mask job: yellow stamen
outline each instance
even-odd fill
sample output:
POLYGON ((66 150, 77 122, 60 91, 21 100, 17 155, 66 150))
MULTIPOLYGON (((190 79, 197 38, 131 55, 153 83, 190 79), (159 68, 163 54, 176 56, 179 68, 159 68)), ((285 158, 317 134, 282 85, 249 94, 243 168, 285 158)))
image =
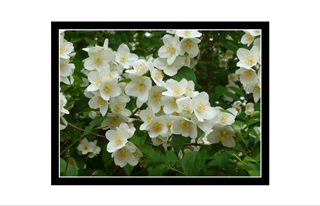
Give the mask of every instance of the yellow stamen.
POLYGON ((228 140, 228 136, 227 132, 223 131, 219 133, 218 136, 220 139, 221 140, 225 139, 228 140))
POLYGON ((122 143, 121 137, 117 136, 116 137, 113 141, 117 144, 117 145, 122 143))
POLYGON ((126 150, 122 149, 121 151, 120 149, 119 155, 121 158, 125 158, 127 155, 127 154, 126 150))
POLYGON ((228 117, 228 115, 224 113, 222 113, 220 120, 220 122, 224 124, 224 122, 225 124, 228 117))
POLYGON ((171 88, 171 89, 173 93, 173 94, 178 95, 180 94, 181 88, 180 89, 179 85, 175 85, 175 86, 171 88))
POLYGON ((127 56, 129 55, 122 53, 120 55, 120 61, 124 62, 124 61, 128 60, 128 57, 127 56))
POLYGON ((253 64, 254 58, 253 60, 253 56, 248 53, 247 55, 248 56, 244 58, 245 62, 246 63, 250 65, 253 64))
POLYGON ((188 122, 184 120, 180 120, 178 126, 180 126, 183 130, 184 131, 188 130, 189 128, 189 123, 188 122))
POLYGON ((106 93, 107 92, 111 92, 113 88, 111 85, 106 85, 105 88, 106 93))
POLYGON ((245 33, 246 41, 250 41, 253 40, 253 36, 248 32, 246 34, 245 33))
POLYGON ((169 43, 166 47, 166 53, 172 53, 175 49, 172 43, 169 43))
POLYGON ((154 130, 158 131, 161 130, 162 126, 160 125, 162 124, 156 123, 154 125, 154 130))
POLYGON ((206 104, 205 104, 200 101, 197 103, 196 110, 199 112, 205 112, 206 110, 206 104))
POLYGON ((65 44, 60 44, 60 52, 62 52, 62 53, 67 51, 66 47, 65 49, 65 44))

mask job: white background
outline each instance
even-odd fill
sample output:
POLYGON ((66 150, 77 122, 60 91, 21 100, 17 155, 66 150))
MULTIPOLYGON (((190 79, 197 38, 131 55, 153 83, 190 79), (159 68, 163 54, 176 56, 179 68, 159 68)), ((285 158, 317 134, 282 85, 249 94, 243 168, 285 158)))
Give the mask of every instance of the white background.
POLYGON ((267 205, 278 204, 301 205, 320 204, 318 187, 320 183, 319 174, 320 168, 319 145, 319 68, 319 14, 317 1, 278 1, 271 3, 255 1, 200 1, 61 1, 55 0, 54 4, 47 1, 8 1, 1 4, 1 73, 2 81, 0 81, 2 98, 1 109, 1 134, 0 153, 1 157, 0 182, 1 193, 0 204, 65 205, 225 205, 267 205), (270 21, 270 186, 93 186, 51 186, 51 50, 51 21, 141 21, 146 20, 154 21, 270 21))

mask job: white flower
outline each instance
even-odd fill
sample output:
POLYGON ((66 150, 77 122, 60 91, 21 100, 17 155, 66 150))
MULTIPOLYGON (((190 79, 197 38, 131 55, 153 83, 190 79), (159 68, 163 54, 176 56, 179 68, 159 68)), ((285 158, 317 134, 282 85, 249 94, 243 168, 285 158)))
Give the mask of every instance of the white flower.
POLYGON ((114 160, 115 164, 121 167, 122 169, 127 163, 132 166, 133 166, 137 165, 139 161, 139 157, 142 157, 143 155, 139 149, 133 144, 131 142, 127 142, 125 146, 120 149, 115 151, 111 156, 114 160))
POLYGON ((107 146, 107 150, 110 154, 111 153, 123 147, 127 143, 129 138, 132 137, 133 133, 130 131, 129 130, 129 126, 125 123, 121 123, 119 127, 116 127, 116 130, 108 130, 105 135, 108 140, 110 141, 107 146))
POLYGON ((141 119, 144 123, 142 125, 141 123, 140 130, 146 130, 147 125, 149 124, 151 120, 155 115, 155 114, 151 107, 148 107, 146 110, 142 110, 139 115, 141 119))
POLYGON ((163 70, 163 72, 167 75, 172 76, 176 75, 178 71, 185 63, 185 57, 178 56, 174 61, 172 64, 168 64, 166 58, 160 58, 155 59, 154 64, 154 66, 158 68, 163 70))
POLYGON ((111 110, 112 112, 116 112, 124 116, 129 116, 131 115, 131 111, 125 108, 126 104, 125 102, 121 102, 120 99, 116 98, 111 98, 110 100, 110 104, 111 110))
POLYGON ((235 101, 232 106, 236 108, 239 107, 241 107, 242 103, 240 100, 239 101, 235 101))
POLYGON ((92 119, 93 119, 99 116, 97 113, 98 112, 92 111, 87 115, 92 119))
POLYGON ((127 69, 126 72, 128 73, 132 73, 142 75, 144 74, 149 70, 147 62, 143 59, 140 59, 133 62, 133 70, 131 70, 127 69))
POLYGON ((227 67, 228 63, 227 60, 223 59, 221 61, 220 59, 219 66, 222 67, 227 67))
POLYGON ((162 70, 155 68, 154 67, 152 61, 153 57, 149 58, 148 62, 150 62, 149 64, 149 68, 151 77, 156 84, 156 85, 160 86, 164 86, 165 84, 165 82, 163 80, 164 76, 162 70))
POLYGON ((217 124, 213 126, 213 131, 208 134, 207 136, 207 140, 211 143, 217 143, 221 141, 221 142, 223 146, 231 148, 235 146, 235 141, 233 138, 234 135, 235 137, 235 133, 231 126, 227 125, 225 125, 217 124))
POLYGON ((194 38, 185 38, 181 41, 180 46, 181 44, 181 50, 180 55, 183 55, 185 52, 189 54, 190 57, 194 57, 198 55, 199 51, 199 49, 198 45, 201 41, 200 39, 194 38))
POLYGON ((121 94, 121 89, 118 85, 118 81, 117 78, 111 78, 104 80, 101 84, 99 90, 100 88, 100 93, 101 97, 105 100, 109 100, 111 96, 112 97, 115 97, 121 94))
POLYGON ((247 69, 243 67, 239 68, 241 69, 236 70, 235 74, 240 74, 240 81, 244 86, 248 84, 251 81, 253 81, 257 79, 257 75, 255 71, 256 70, 251 69, 247 69))
POLYGON ((152 138, 154 138, 160 135, 161 135, 165 136, 168 131, 168 128, 166 124, 166 117, 163 115, 159 117, 156 116, 152 118, 150 122, 147 126, 146 129, 149 133, 149 136, 152 138))
POLYGON ((168 91, 163 92, 162 94, 166 96, 177 97, 179 97, 185 94, 187 85, 187 80, 183 78, 180 82, 176 81, 177 80, 171 79, 167 80, 165 86, 167 90, 168 91))
POLYGON ((120 101, 126 103, 130 101, 130 97, 128 96, 124 93, 126 85, 126 84, 125 82, 122 82, 118 83, 119 88, 120 86, 121 92, 118 96, 112 98, 116 98, 120 101))
POLYGON ((128 122, 129 118, 118 113, 114 112, 109 114, 108 114, 106 118, 101 122, 101 126, 103 130, 106 130, 107 128, 114 129, 120 125, 122 123, 128 122))
POLYGON ((177 30, 176 33, 177 36, 185 38, 191 38, 200 37, 202 34, 196 30, 177 30))
POLYGON ((164 145, 162 146, 166 149, 168 145, 167 140, 168 142, 168 138, 163 136, 158 135, 160 136, 153 138, 151 138, 152 142, 155 146, 164 145))
POLYGON ((64 108, 65 104, 66 106, 67 101, 63 93, 61 91, 60 94, 60 112, 67 114, 69 114, 69 111, 64 108))
POLYGON ((193 113, 191 117, 191 119, 202 131, 207 132, 211 130, 213 125, 214 124, 212 120, 213 120, 213 118, 211 119, 204 119, 203 122, 199 121, 195 114, 193 113))
POLYGON ((163 108, 163 112, 164 110, 165 114, 172 114, 173 112, 180 113, 182 111, 178 106, 176 102, 177 99, 179 99, 179 97, 167 96, 163 96, 161 99, 163 103, 164 107, 163 108))
POLYGON ((91 84, 88 86, 87 90, 90 91, 95 91, 99 89, 100 85, 104 80, 109 79, 114 77, 116 78, 118 77, 118 73, 116 72, 111 72, 109 68, 109 66, 108 64, 106 68, 101 68, 100 72, 96 71, 91 71, 88 76, 88 79, 91 84))
POLYGON ((85 138, 81 140, 80 143, 77 148, 80 152, 81 150, 82 155, 86 155, 86 154, 94 151, 94 148, 95 146, 93 142, 90 142, 85 138))
POLYGON ((251 46, 249 45, 253 42, 254 38, 251 33, 247 30, 244 30, 245 34, 242 36, 241 41, 242 44, 247 44, 247 46, 251 46))
POLYGON ((246 30, 253 36, 257 36, 261 34, 261 30, 257 29, 259 30, 246 30))
POLYGON ((75 65, 73 64, 69 64, 69 59, 66 59, 60 58, 60 76, 66 77, 72 75, 74 71, 75 67, 75 65))
POLYGON ((95 109, 99 108, 100 112, 104 117, 107 112, 108 108, 108 101, 104 100, 101 96, 99 91, 95 91, 91 93, 93 93, 93 94, 92 98, 89 100, 88 104, 90 108, 95 109))
POLYGON ((255 102, 258 102, 260 98, 260 80, 258 79, 255 80, 257 81, 252 81, 245 86, 244 87, 245 90, 250 93, 253 93, 253 97, 255 102))
POLYGON ((94 147, 93 152, 89 153, 88 156, 89 158, 93 158, 94 157, 98 154, 100 153, 101 149, 100 147, 95 144, 97 144, 97 140, 96 140, 92 143, 94 143, 94 147))
POLYGON ((167 62, 169 65, 173 63, 176 58, 179 54, 181 50, 180 47, 179 37, 177 35, 174 37, 170 35, 166 35, 162 38, 165 45, 161 46, 158 52, 159 57, 163 58, 167 58, 167 62))
POLYGON ((213 118, 212 122, 215 124, 227 125, 231 125, 233 124, 235 120, 235 116, 237 115, 237 112, 235 108, 231 108, 227 109, 228 112, 229 110, 232 114, 225 112, 221 112, 218 106, 217 108, 216 106, 215 110, 217 115, 213 118))
POLYGON ((136 97, 138 97, 138 100, 142 102, 146 102, 148 98, 148 94, 150 89, 151 89, 152 83, 149 77, 142 76, 137 74, 129 74, 129 76, 132 81, 126 86, 125 90, 126 94, 136 97))
POLYGON ((115 59, 115 57, 114 53, 110 50, 105 50, 101 47, 97 46, 95 47, 91 47, 88 51, 88 53, 89 57, 84 60, 84 67, 88 70, 92 70, 96 69, 99 73, 100 72, 102 68, 109 68, 109 62, 115 59))
POLYGON ((194 103, 194 112, 199 121, 203 122, 205 118, 206 119, 212 119, 216 114, 216 113, 215 109, 211 107, 209 101, 209 97, 207 93, 205 92, 200 92, 194 99, 193 97, 194 103))
POLYGON ((258 47, 255 46, 254 45, 250 51, 246 49, 242 48, 238 49, 237 54, 239 60, 240 60, 237 64, 238 67, 244 67, 248 69, 256 65, 259 59, 260 54, 258 50, 258 47))
POLYGON ((246 103, 245 109, 246 107, 245 114, 248 115, 252 115, 254 112, 254 104, 252 103, 248 103, 247 105, 246 103))
POLYGON ((193 112, 194 108, 193 102, 191 98, 189 97, 183 97, 181 98, 180 98, 176 100, 176 105, 177 103, 178 108, 186 113, 191 114, 193 112))
POLYGON ((233 51, 229 50, 227 50, 225 56, 227 59, 232 59, 233 57, 233 51))
POLYGON ((68 40, 65 40, 63 35, 60 35, 60 57, 64 59, 68 59, 70 58, 69 54, 72 52, 74 48, 72 43, 67 41, 68 40))
POLYGON ((228 75, 228 79, 232 81, 238 81, 238 78, 236 74, 235 73, 231 73, 228 75))
POLYGON ((184 95, 188 96, 189 97, 194 97, 198 95, 199 93, 198 91, 194 91, 194 89, 195 85, 193 81, 188 81, 186 86, 186 90, 184 95))
POLYGON ((194 139, 197 137, 197 127, 195 123, 191 120, 186 119, 186 118, 181 117, 177 116, 179 117, 175 117, 172 126, 172 133, 176 134, 180 134, 185 137, 186 137, 190 136, 193 140, 194 139))
POLYGON ((116 56, 116 57, 115 61, 117 62, 125 68, 128 68, 133 65, 133 64, 137 59, 138 61, 138 56, 136 54, 132 54, 131 55, 130 50, 126 44, 121 44, 118 49, 117 52, 114 52, 116 56))
POLYGON ((159 86, 153 86, 149 91, 148 100, 148 104, 152 109, 155 113, 159 112, 161 107, 163 104, 162 100, 161 98, 163 97, 162 92, 166 91, 167 90, 163 87, 159 86))

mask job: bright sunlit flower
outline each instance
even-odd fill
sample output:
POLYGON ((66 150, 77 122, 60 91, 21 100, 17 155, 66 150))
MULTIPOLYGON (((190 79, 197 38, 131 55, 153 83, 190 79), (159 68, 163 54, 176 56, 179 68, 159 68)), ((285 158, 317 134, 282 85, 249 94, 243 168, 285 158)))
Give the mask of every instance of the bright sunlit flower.
POLYGON ((197 137, 197 127, 195 123, 191 120, 185 119, 187 118, 180 117, 176 117, 174 121, 173 120, 172 129, 172 133, 176 134, 180 134, 185 137, 187 137, 189 136, 194 139, 197 137))
POLYGON ((94 91, 93 93, 92 91, 93 95, 91 99, 90 99, 88 103, 89 107, 95 109, 99 108, 102 115, 105 116, 107 112, 108 108, 108 101, 104 100, 101 96, 99 91, 94 91))
POLYGON ((123 147, 127 143, 129 138, 133 136, 134 130, 132 134, 132 132, 127 124, 123 123, 121 123, 119 127, 116 127, 116 130, 108 130, 105 135, 108 140, 110 141, 107 146, 107 150, 110 154, 111 153, 123 147))
POLYGON ((72 43, 67 41, 68 40, 65 40, 63 35, 60 35, 60 58, 67 59, 68 59, 71 57, 69 56, 71 52, 72 52, 74 48, 72 43))
POLYGON ((184 65, 185 59, 184 57, 178 56, 174 61, 172 64, 168 64, 166 58, 160 58, 160 57, 154 60, 154 66, 162 70, 163 70, 164 73, 169 76, 173 76, 177 74, 178 70, 184 65))
POLYGON ((142 125, 141 123, 140 130, 146 130, 147 125, 149 124, 151 120, 155 115, 155 114, 151 107, 149 107, 146 109, 141 111, 139 115, 141 119, 144 123, 142 125))
POLYGON ((133 69, 131 70, 127 69, 126 72, 128 73, 132 73, 142 75, 144 74, 149 70, 148 65, 146 61, 142 59, 140 59, 133 62, 133 69))
POLYGON ((252 36, 252 35, 248 30, 244 30, 245 34, 242 36, 241 41, 242 44, 247 44, 247 46, 251 46, 250 45, 253 41, 254 40, 254 36, 252 36))
POLYGON ((126 94, 129 95, 136 97, 138 97, 138 100, 143 103, 147 101, 148 99, 149 90, 151 89, 152 85, 152 83, 149 77, 143 76, 136 74, 129 74, 129 77, 132 81, 128 83, 128 84, 125 89, 126 94))
POLYGON ((89 57, 84 60, 84 67, 88 70, 96 70, 99 72, 100 72, 102 68, 109 68, 109 62, 115 59, 115 57, 114 53, 110 50, 105 50, 101 47, 97 46, 95 47, 91 47, 88 51, 88 53, 89 57))
POLYGON ((152 109, 155 113, 159 112, 161 107, 163 104, 162 100, 161 98, 163 97, 162 92, 166 91, 167 90, 163 87, 159 86, 153 86, 149 91, 148 100, 148 104, 152 109))
POLYGON ((260 80, 258 79, 255 80, 257 81, 252 81, 245 86, 244 88, 247 92, 252 93, 253 93, 253 97, 255 102, 258 102, 260 98, 260 88, 261 90, 260 84, 260 80))
POLYGON ((181 42, 181 50, 180 55, 183 55, 184 53, 188 53, 190 57, 195 57, 197 56, 199 52, 199 48, 198 45, 201 41, 200 39, 194 38, 184 38, 181 42))
POLYGON ((104 80, 102 83, 101 83, 99 88, 101 97, 105 100, 107 101, 111 98, 109 97, 115 97, 121 94, 121 89, 118 85, 118 81, 117 78, 113 78, 115 77, 104 80))
POLYGON ((253 69, 247 69, 243 67, 239 68, 241 69, 236 70, 235 74, 240 74, 240 81, 244 86, 248 84, 251 81, 255 81, 257 79, 257 75, 255 70, 253 69))
POLYGON ((237 54, 239 60, 240 60, 237 64, 238 67, 244 67, 248 69, 256 65, 259 59, 260 55, 258 48, 255 46, 254 45, 250 51, 246 49, 242 48, 238 49, 237 54))
POLYGON ((138 56, 135 54, 131 54, 130 51, 129 47, 125 44, 121 44, 118 49, 117 52, 114 52, 116 56, 116 57, 115 61, 117 62, 125 68, 128 68, 133 65, 133 64, 137 59, 138 61, 138 56))
POLYGON ((209 101, 209 97, 207 93, 205 92, 200 92, 194 99, 193 97, 194 103, 194 112, 199 121, 203 123, 204 119, 212 119, 216 114, 216 113, 215 109, 211 107, 209 101))
POLYGON ((166 96, 177 97, 179 97, 185 94, 187 86, 187 80, 183 78, 180 82, 176 81, 177 80, 171 79, 167 80, 165 86, 167 90, 168 91, 163 92, 162 94, 166 96))
POLYGON ((177 35, 173 37, 174 36, 169 35, 165 35, 163 38, 164 45, 161 47, 160 48, 158 52, 159 57, 163 58, 167 58, 167 62, 169 65, 173 63, 176 58, 180 53, 181 50, 180 45, 179 37, 177 35))
POLYGON ((202 34, 196 30, 177 30, 176 33, 177 36, 185 38, 192 38, 201 37, 202 34))
POLYGON ((157 116, 153 117, 147 126, 146 129, 149 133, 149 136, 152 138, 154 138, 160 135, 161 135, 165 136, 168 131, 168 128, 166 124, 166 118, 163 114, 162 116, 158 117, 157 116))

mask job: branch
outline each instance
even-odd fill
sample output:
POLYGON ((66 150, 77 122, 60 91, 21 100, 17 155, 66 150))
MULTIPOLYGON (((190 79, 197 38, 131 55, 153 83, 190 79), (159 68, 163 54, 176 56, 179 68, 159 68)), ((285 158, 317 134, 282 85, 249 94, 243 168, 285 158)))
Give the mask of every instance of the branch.
MULTIPOLYGON (((69 123, 68 122, 68 126, 69 126, 80 131, 84 133, 85 130, 77 127, 76 126, 69 123)), ((97 137, 106 139, 106 137, 105 136, 93 133, 90 132, 89 134, 97 137)))

